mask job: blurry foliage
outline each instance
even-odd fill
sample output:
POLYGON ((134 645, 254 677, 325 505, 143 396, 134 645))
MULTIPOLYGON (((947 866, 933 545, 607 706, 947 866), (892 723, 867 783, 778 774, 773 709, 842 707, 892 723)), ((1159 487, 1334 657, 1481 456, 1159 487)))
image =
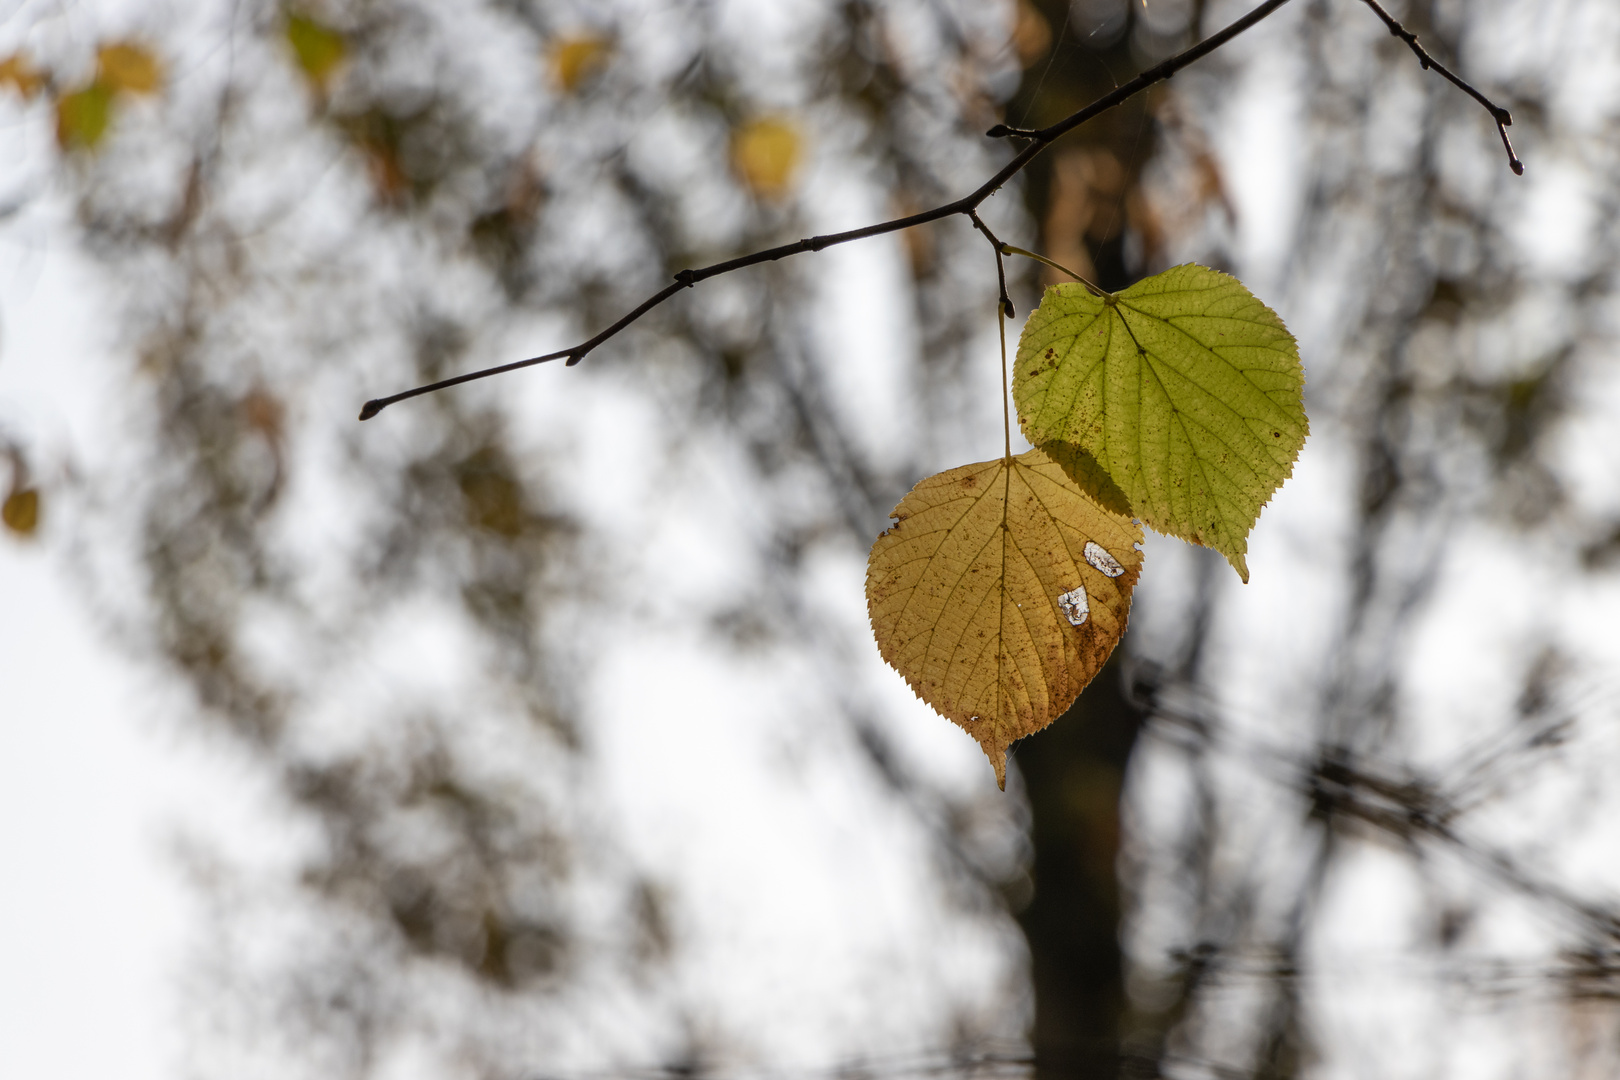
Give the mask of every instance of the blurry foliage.
POLYGON ((100 46, 97 51, 97 65, 96 82, 116 93, 123 92, 139 95, 154 94, 161 88, 163 81, 162 69, 157 59, 150 50, 141 44, 125 41, 118 41, 100 46))
MULTIPOLYGON (((114 40, 98 46, 94 79, 75 88, 58 93, 55 100, 57 143, 66 150, 96 150, 111 128, 121 98, 126 95, 139 96, 155 95, 163 88, 163 67, 149 47, 136 41, 114 40)), ((11 86, 28 99, 43 91, 54 94, 59 82, 40 70, 26 54, 18 52, 0 62, 0 82, 11 86)))
POLYGON ((561 37, 550 43, 547 50, 551 71, 558 85, 567 93, 574 93, 585 80, 599 72, 607 64, 612 52, 612 42, 595 35, 583 34, 561 37))
POLYGON ((0 505, 0 520, 8 531, 19 537, 28 538, 36 534, 40 521, 40 493, 31 480, 27 457, 22 446, 0 436, 0 451, 10 464, 10 481, 3 501, 0 505))
MULTIPOLYGON (((1000 154, 963 115, 988 77, 1005 67, 1001 13, 949 0, 849 1, 814 13, 768 86, 714 5, 439 4, 359 1, 306 7, 260 2, 210 7, 232 39, 167 82, 156 56, 183 56, 200 10, 139 45, 106 41, 95 80, 53 99, 63 148, 96 150, 62 171, 84 244, 119 281, 131 364, 127 452, 82 485, 89 530, 83 567, 112 626, 189 691, 199 721, 239 750, 311 841, 284 871, 239 864, 226 852, 191 850, 196 878, 217 901, 193 1015, 202 1071, 246 1058, 262 1075, 374 1075, 407 1050, 459 1075, 503 1075, 560 1061, 708 1061, 751 1039, 669 989, 684 962, 679 883, 652 879, 621 850, 600 799, 586 786, 591 742, 580 732, 581 634, 623 603, 612 539, 501 395, 443 394, 358 438, 349 404, 380 388, 451 375, 536 332, 600 327, 681 266, 751 250, 806 229, 798 181, 808 146, 869 178, 880 200, 932 201, 983 176, 1000 154), (427 650, 464 657, 445 680, 414 660, 427 650), (151 109, 121 105, 156 90, 151 109)), ((731 290, 698 290, 594 358, 570 380, 636 379, 618 392, 654 404, 677 431, 731 444, 746 490, 793 508, 750 544, 746 639, 795 649, 836 671, 843 662, 794 597, 814 545, 864 546, 972 398, 958 374, 993 308, 980 301, 988 267, 966 229, 929 229, 933 257, 911 279, 920 439, 899 458, 869 452, 830 393, 808 269, 767 268, 731 290)), ((998 897, 1017 867, 1008 830, 974 833, 1005 816, 910 775, 858 700, 825 731, 849 731, 872 765, 863 782, 933 844, 928 867, 951 918, 1011 928, 998 897)), ((939 1021, 940 1039, 1017 1033, 1019 1004, 992 985, 939 1021)), ((696 626, 719 625, 725 612, 695 611, 696 626)), ((27 91, 21 61, 7 79, 27 91)))
POLYGON ((32 488, 20 488, 7 494, 0 513, 6 527, 18 535, 29 536, 35 532, 39 521, 39 495, 37 490, 32 488))
POLYGON ((764 117, 747 122, 731 134, 732 162, 739 176, 756 196, 770 200, 779 200, 788 194, 798 171, 803 153, 803 138, 798 128, 787 117, 764 117))
POLYGON ((99 144, 111 125, 114 100, 114 88, 98 81, 63 95, 57 100, 57 141, 66 149, 93 149, 99 144))
POLYGON ((293 51, 297 64, 318 90, 324 91, 347 55, 347 46, 343 34, 305 14, 294 12, 287 15, 286 38, 293 51))
POLYGON ((39 94, 49 84, 46 75, 36 67, 26 54, 15 52, 0 60, 0 85, 8 86, 26 99, 31 99, 39 94))

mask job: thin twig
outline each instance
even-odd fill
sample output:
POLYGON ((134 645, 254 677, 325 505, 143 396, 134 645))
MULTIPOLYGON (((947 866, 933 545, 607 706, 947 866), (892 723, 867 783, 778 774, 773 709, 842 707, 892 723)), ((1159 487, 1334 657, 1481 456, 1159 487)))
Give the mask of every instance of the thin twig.
POLYGON ((395 402, 478 379, 566 357, 567 367, 579 363, 587 354, 682 289, 718 275, 805 252, 906 229, 959 214, 970 214, 1056 140, 1089 120, 1112 109, 1156 83, 1167 80, 1183 68, 1219 48, 1282 7, 1289 0, 1267 0, 1228 27, 1155 66, 1059 122, 1038 131, 1006 131, 1032 141, 973 193, 932 209, 844 232, 817 236, 700 268, 679 271, 674 281, 597 335, 570 348, 450 378, 365 403, 359 418, 365 421, 395 402))
POLYGON ((1363 0, 1381 18, 1391 34, 1405 42, 1417 57, 1422 68, 1434 70, 1476 100, 1492 116, 1507 154, 1511 170, 1517 175, 1523 175, 1524 168, 1511 143, 1506 128, 1512 124, 1512 116, 1508 109, 1498 106, 1478 90, 1433 58, 1419 42, 1417 36, 1409 31, 1374 0, 1363 0))

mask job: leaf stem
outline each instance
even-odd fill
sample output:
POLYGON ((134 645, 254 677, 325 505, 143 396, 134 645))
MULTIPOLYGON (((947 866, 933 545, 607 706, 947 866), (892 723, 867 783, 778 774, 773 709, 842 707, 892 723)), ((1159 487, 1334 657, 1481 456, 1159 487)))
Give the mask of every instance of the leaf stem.
POLYGON ((1075 279, 1087 288, 1094 295, 1098 297, 1108 297, 1112 295, 1081 275, 1051 259, 1034 252, 1004 244, 1001 247, 1001 252, 1005 254, 1022 256, 1039 262, 1055 269, 1075 279))
POLYGON ((998 330, 1000 341, 1001 365, 1001 394, 1003 409, 1004 431, 1004 455, 1010 469, 1012 458, 1010 438, 1010 408, 1009 403, 1010 389, 1008 375, 1007 352, 1005 331, 1008 305, 998 304, 998 330))
POLYGON ((1010 469, 1012 460, 1010 437, 1010 412, 1008 402, 1010 391, 1008 375, 1005 329, 1006 320, 1015 316, 1015 310, 1008 294, 1004 261, 1004 252, 1008 249, 983 221, 974 209, 966 212, 973 224, 989 241, 995 254, 998 279, 999 294, 997 307, 1001 362, 1001 394, 1003 407, 1005 459, 1010 469))

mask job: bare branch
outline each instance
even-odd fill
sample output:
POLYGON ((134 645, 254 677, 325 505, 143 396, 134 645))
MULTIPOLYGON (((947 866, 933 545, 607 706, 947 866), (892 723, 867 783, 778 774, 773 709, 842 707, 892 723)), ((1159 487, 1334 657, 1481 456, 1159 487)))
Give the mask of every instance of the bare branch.
POLYGON ((990 136, 1013 135, 1033 141, 970 195, 932 209, 853 230, 808 238, 697 269, 681 270, 674 281, 594 337, 571 348, 450 378, 365 403, 358 419, 365 421, 395 402, 478 379, 564 358, 568 367, 580 362, 587 354, 677 292, 712 277, 789 256, 909 228, 959 214, 976 216, 976 209, 1058 138, 1094 117, 1113 108, 1220 47, 1282 7, 1289 0, 1267 0, 1223 30, 1151 68, 1063 120, 1036 132, 997 126, 989 131, 990 136))
POLYGON ((1508 109, 1498 106, 1474 87, 1433 58, 1419 42, 1417 36, 1408 30, 1375 0, 1363 1, 1381 18, 1392 35, 1404 41, 1418 58, 1422 67, 1426 70, 1431 68, 1476 100, 1493 118, 1507 154, 1511 170, 1517 175, 1523 175, 1524 166, 1514 150, 1506 130, 1512 123, 1512 116, 1508 109))

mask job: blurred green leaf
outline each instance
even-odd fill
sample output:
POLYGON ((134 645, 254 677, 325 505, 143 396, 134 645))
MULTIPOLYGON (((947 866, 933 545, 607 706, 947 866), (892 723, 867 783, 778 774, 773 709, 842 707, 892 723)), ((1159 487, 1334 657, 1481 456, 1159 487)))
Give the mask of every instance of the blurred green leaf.
POLYGON ((287 21, 286 38, 292 49, 299 67, 317 88, 324 90, 330 78, 346 56, 347 44, 341 33, 305 15, 290 14, 287 21))
POLYGON ((57 102, 57 136, 59 144, 65 149, 94 149, 105 136, 110 127, 114 94, 112 88, 100 82, 96 82, 62 96, 57 102))

